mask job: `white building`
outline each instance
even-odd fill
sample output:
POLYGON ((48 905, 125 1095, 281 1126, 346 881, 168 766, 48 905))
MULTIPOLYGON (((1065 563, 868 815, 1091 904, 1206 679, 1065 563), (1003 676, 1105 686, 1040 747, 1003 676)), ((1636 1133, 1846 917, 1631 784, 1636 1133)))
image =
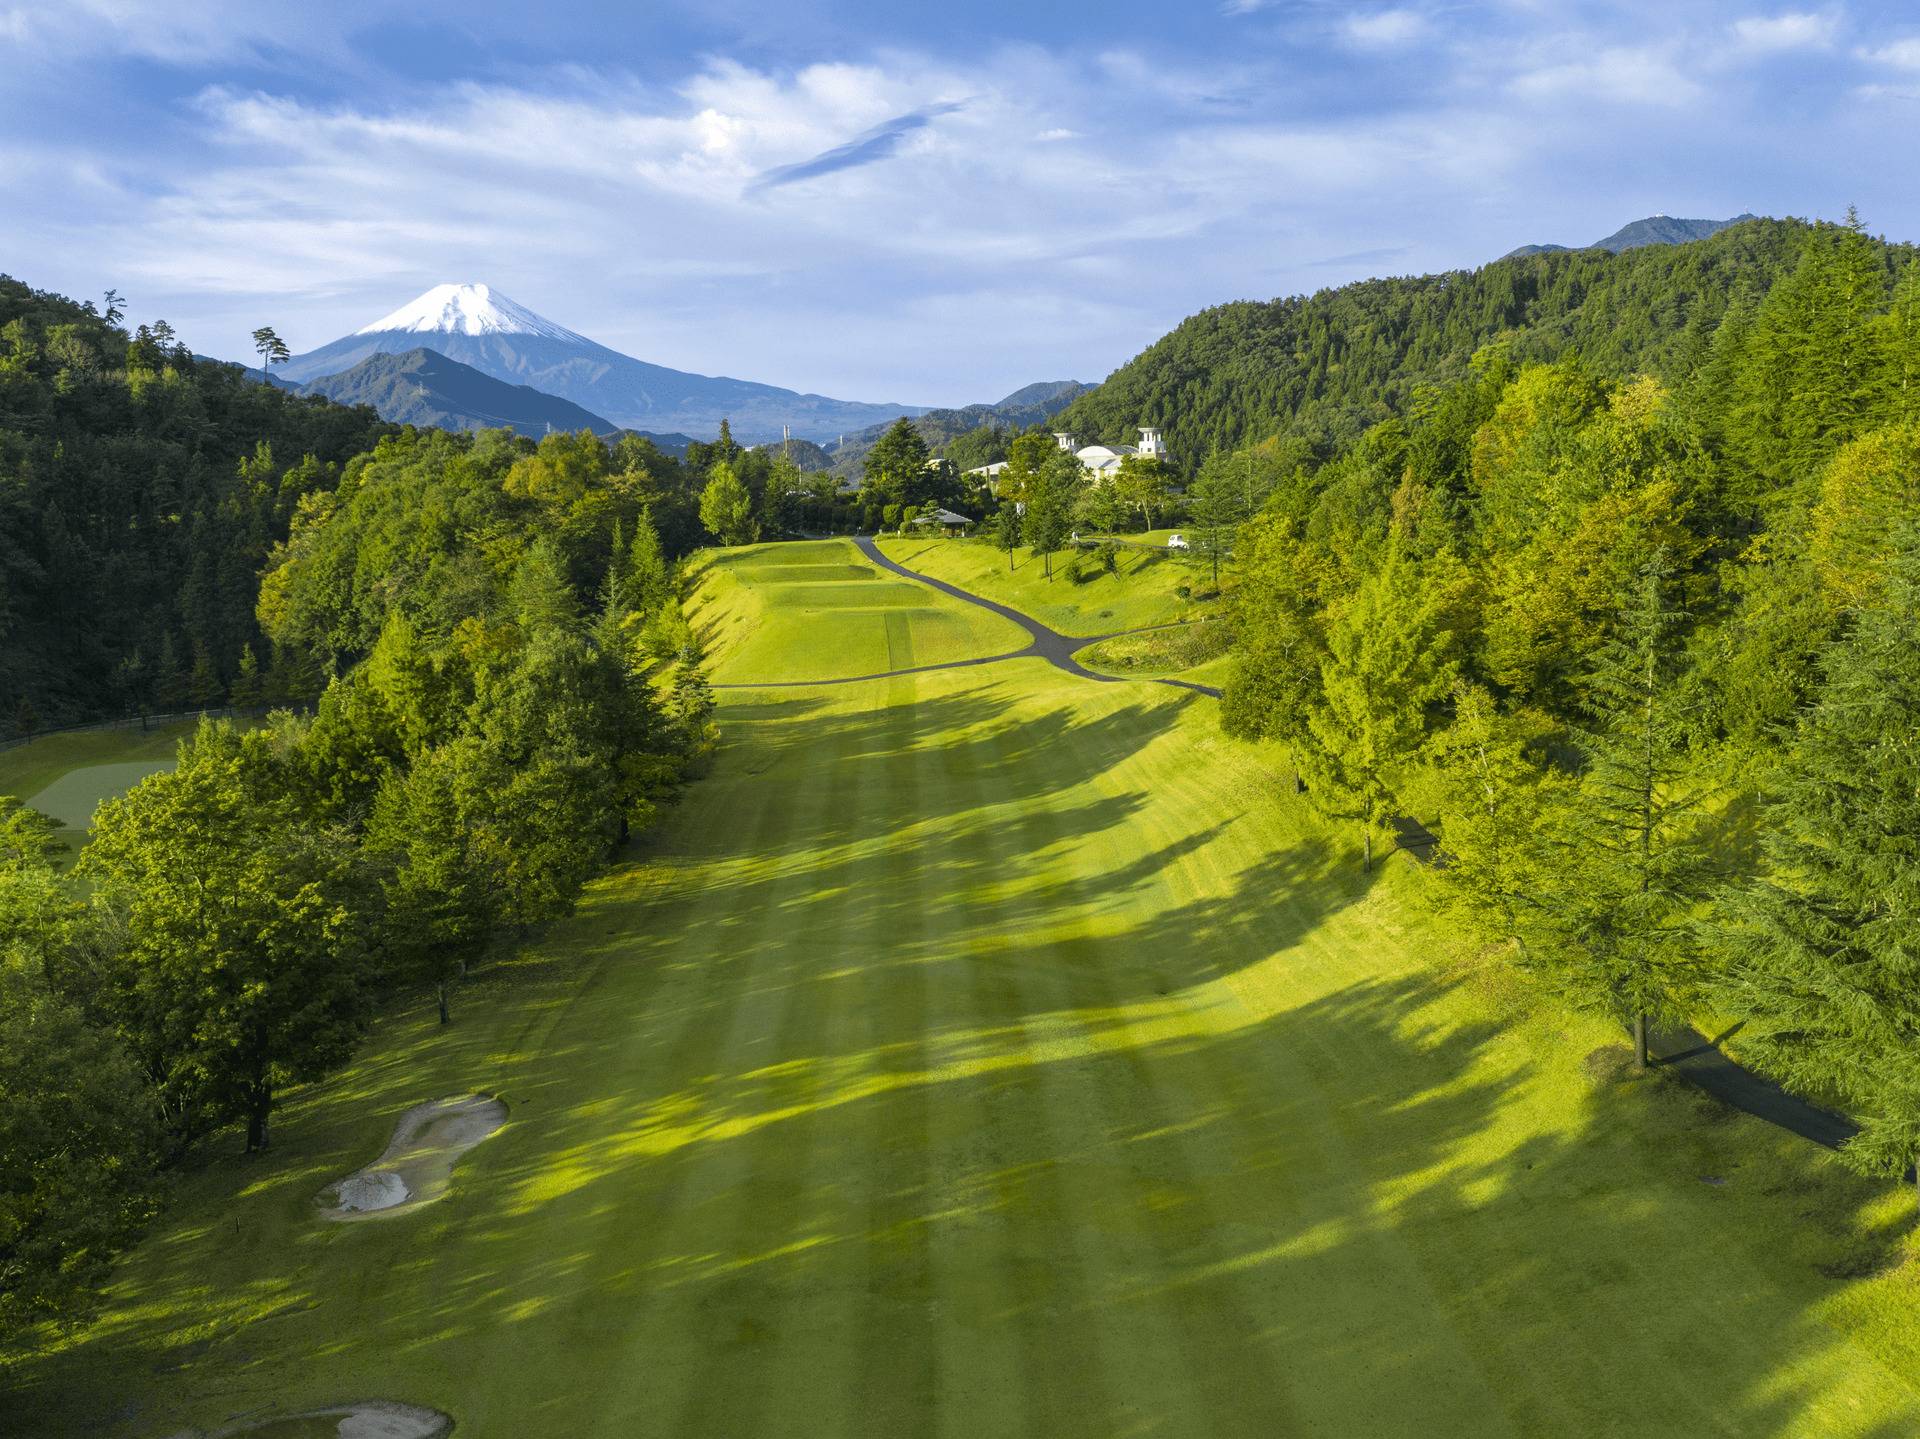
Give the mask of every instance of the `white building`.
POLYGON ((1166 452, 1157 428, 1139 427, 1141 439, 1138 445, 1116 445, 1094 444, 1082 447, 1076 446, 1075 437, 1065 432, 1054 432, 1054 438, 1061 449, 1074 453, 1095 483, 1101 483, 1116 476, 1124 459, 1130 456, 1146 459, 1166 460, 1166 452))

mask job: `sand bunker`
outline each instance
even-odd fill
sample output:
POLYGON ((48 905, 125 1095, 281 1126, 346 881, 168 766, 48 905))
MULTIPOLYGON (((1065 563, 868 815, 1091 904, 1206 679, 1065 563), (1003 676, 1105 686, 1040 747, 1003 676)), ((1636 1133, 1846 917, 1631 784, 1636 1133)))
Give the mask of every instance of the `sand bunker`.
POLYGON ((214 1431, 186 1430, 172 1439, 235 1439, 246 1435, 253 1439, 438 1439, 451 1433, 455 1425, 449 1416, 429 1408, 386 1401, 364 1401, 228 1426, 214 1431))
MULTIPOLYGON (((446 1192, 454 1164, 462 1154, 499 1130, 507 1120, 507 1107, 499 1098, 475 1094, 432 1101, 415 1106, 402 1115, 387 1148, 376 1162, 324 1189, 319 1197, 324 1218, 339 1220, 394 1215, 435 1200, 446 1192)), ((369 1439, 387 1439, 383 1431, 368 1430, 369 1439)))

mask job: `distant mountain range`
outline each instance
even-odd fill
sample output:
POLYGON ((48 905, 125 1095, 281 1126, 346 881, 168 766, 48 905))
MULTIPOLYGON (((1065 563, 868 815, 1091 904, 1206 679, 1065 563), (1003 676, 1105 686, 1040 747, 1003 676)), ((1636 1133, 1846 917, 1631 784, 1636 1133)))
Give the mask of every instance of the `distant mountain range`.
MULTIPOLYGON (((975 404, 953 409, 933 409, 912 417, 916 428, 934 451, 964 434, 989 423, 1018 431, 1049 420, 1092 387, 1077 381, 1052 381, 1032 383, 991 404, 975 404)), ((845 476, 857 473, 867 452, 891 424, 893 419, 845 436, 839 444, 827 447, 835 473, 845 476)))
POLYGON ((347 372, 376 354, 404 355, 424 347, 509 385, 529 387, 572 403, 618 427, 713 437, 724 417, 736 438, 747 444, 779 439, 785 426, 797 435, 822 440, 926 410, 923 406, 850 402, 736 379, 688 373, 634 359, 547 320, 483 284, 448 284, 435 287, 388 315, 347 336, 291 359, 277 371, 286 380, 308 383, 347 372))
POLYGON ((1634 221, 1588 247, 1573 247, 1549 243, 1524 245, 1509 252, 1502 259, 1538 254, 1564 252, 1577 248, 1595 248, 1617 253, 1648 246, 1682 244, 1704 239, 1732 225, 1757 218, 1749 212, 1727 220, 1681 219, 1658 215, 1634 221))
POLYGON ((606 436, 621 427, 571 402, 527 386, 505 383, 423 346, 397 354, 375 353, 345 371, 306 382, 288 382, 286 387, 301 393, 317 394, 345 405, 369 405, 390 422, 455 430, 507 427, 536 438, 551 431, 589 430, 606 436))

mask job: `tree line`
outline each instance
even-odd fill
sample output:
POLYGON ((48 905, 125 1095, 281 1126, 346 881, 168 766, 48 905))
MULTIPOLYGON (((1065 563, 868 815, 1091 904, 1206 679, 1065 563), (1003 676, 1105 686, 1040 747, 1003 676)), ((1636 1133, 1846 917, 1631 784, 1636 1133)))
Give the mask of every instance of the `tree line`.
POLYGON ((1239 451, 1233 463, 1266 473, 1271 492, 1239 533, 1238 650, 1221 712, 1231 732, 1284 740, 1314 805, 1357 828, 1366 865, 1377 833, 1397 814, 1437 821, 1445 892, 1503 960, 1536 975, 1574 1005, 1630 1027, 1644 1064, 1647 1026, 1706 1012, 1738 1019, 1740 1057, 1861 1120, 1844 1156, 1866 1171, 1898 1175, 1920 1158, 1920 909, 1920 479, 1920 264, 1871 239, 1852 219, 1795 230, 1796 252, 1773 285, 1739 289, 1704 329, 1675 295, 1676 323, 1696 339, 1662 376, 1605 374, 1577 354, 1539 363, 1506 338, 1479 349, 1461 379, 1413 392, 1404 415, 1375 424, 1324 464, 1300 459, 1281 438, 1239 451))
POLYGON ((338 486, 304 495, 259 587, 256 618, 267 641, 331 676, 310 716, 280 711, 256 729, 208 720, 180 749, 178 765, 102 806, 73 872, 63 872, 53 824, 11 799, 0 800, 0 1335, 81 1313, 108 1260, 152 1212, 161 1176, 196 1141, 234 1124, 249 1152, 269 1145, 273 1112, 287 1087, 323 1077, 351 1058, 375 1009, 398 991, 426 989, 451 1023, 461 976, 495 942, 567 913, 598 865, 697 772, 714 745, 713 701, 652 512, 660 497, 645 472, 590 436, 556 436, 533 448, 498 430, 465 437, 433 431, 390 435, 346 464, 338 486))

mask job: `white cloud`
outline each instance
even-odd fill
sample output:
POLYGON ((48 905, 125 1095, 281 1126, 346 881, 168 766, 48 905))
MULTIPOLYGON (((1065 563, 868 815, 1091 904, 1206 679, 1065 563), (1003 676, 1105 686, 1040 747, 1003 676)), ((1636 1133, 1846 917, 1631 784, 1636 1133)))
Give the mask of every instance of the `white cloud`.
POLYGON ((1352 43, 1368 47, 1387 47, 1405 44, 1426 35, 1429 27, 1424 16, 1412 10, 1400 8, 1365 14, 1355 14, 1347 17, 1342 27, 1343 34, 1352 43))
POLYGON ((1676 106, 1689 103, 1702 94, 1700 84, 1681 71, 1669 54, 1653 48, 1602 48, 1589 57, 1544 65, 1522 73, 1510 83, 1514 93, 1525 98, 1556 101, 1583 99, 1642 106, 1676 106))
POLYGON ((1859 53, 1860 58, 1869 62, 1901 70, 1920 71, 1920 35, 1902 37, 1877 47, 1862 49, 1859 53))
POLYGON ((1837 26, 1836 18, 1830 14, 1804 13, 1786 13, 1770 17, 1747 17, 1734 22, 1731 28, 1735 47, 1746 54, 1769 54, 1809 50, 1824 50, 1831 46, 1837 26))

